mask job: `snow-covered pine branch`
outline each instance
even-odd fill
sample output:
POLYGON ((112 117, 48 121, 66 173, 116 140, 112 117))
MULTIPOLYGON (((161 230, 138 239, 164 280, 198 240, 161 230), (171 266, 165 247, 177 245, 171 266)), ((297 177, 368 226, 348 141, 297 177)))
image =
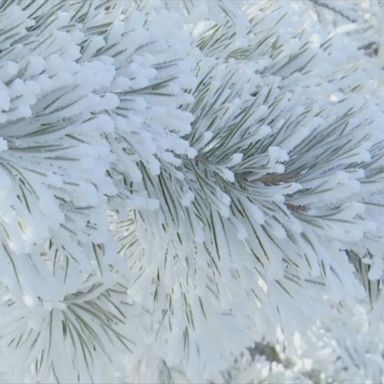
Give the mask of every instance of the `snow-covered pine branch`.
MULTIPOLYGON (((155 1, 4 1, 0 2, 0 175, 1 179, 0 246, 0 378, 6 382, 145 382, 249 380, 312 380, 345 377, 326 370, 314 341, 334 340, 335 348, 327 355, 330 362, 349 349, 335 336, 350 315, 369 323, 368 308, 378 302, 383 265, 381 247, 383 172, 382 102, 377 74, 345 36, 329 36, 308 2, 266 1, 249 2, 155 1), (276 352, 272 363, 268 354, 271 344, 276 352), (379 285, 374 300, 370 290, 374 284, 379 285), (254 360, 247 354, 256 345, 254 360)), ((361 342, 370 344, 372 329, 382 329, 377 308, 361 342)), ((371 363, 367 377, 383 377, 378 364, 371 363)), ((358 321, 344 331, 350 335, 360 326, 358 321)))

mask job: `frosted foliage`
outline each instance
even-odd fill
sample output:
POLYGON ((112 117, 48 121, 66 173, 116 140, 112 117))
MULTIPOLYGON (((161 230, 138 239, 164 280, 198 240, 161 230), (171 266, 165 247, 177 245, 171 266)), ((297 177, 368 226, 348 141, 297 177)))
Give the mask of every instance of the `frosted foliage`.
MULTIPOLYGON (((356 380, 372 382, 383 380, 383 343, 374 336, 383 330, 381 284, 384 266, 381 242, 383 237, 383 99, 379 68, 357 49, 348 34, 333 33, 336 23, 316 1, 98 1, 14 1, 2 0, 0 4, 0 382, 215 382, 325 382, 356 380)), ((344 8, 347 15, 360 15, 358 5, 344 8)))
POLYGON ((384 64, 384 31, 383 27, 384 15, 384 4, 383 0, 350 0, 347 2, 343 0, 309 0, 312 5, 312 9, 316 14, 321 24, 328 29, 332 35, 348 35, 350 43, 354 44, 356 48, 364 53, 371 58, 372 62, 382 68, 384 64))
POLYGON ((259 346, 256 357, 252 355, 252 351, 241 355, 232 366, 223 376, 220 382, 226 382, 267 383, 271 382, 320 383, 378 383, 383 381, 384 373, 384 367, 382 358, 384 345, 379 335, 383 332, 383 322, 376 317, 376 313, 367 316, 365 309, 361 307, 355 307, 353 311, 348 311, 348 317, 341 318, 338 314, 315 326, 307 333, 294 335, 292 342, 293 348, 287 351, 283 343, 278 343, 273 347, 269 345, 259 346))

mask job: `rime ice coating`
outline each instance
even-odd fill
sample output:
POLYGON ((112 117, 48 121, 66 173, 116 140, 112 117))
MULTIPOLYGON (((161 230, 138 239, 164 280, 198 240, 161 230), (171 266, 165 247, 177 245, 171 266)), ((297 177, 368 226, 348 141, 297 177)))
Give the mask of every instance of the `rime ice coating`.
POLYGON ((379 281, 383 272, 382 249, 383 138, 379 130, 384 120, 369 66, 362 62, 362 55, 340 37, 329 38, 305 2, 283 1, 232 2, 116 1, 7 1, 0 4, 0 343, 0 379, 16 382, 172 382, 222 382, 238 375, 239 380, 307 380, 311 364, 321 366, 321 358, 312 351, 320 347, 308 335, 325 334, 324 339, 335 337, 338 328, 328 321, 352 315, 359 330, 368 320, 364 311, 366 282, 355 268, 368 268, 371 281, 379 281), (255 342, 285 345, 297 367, 290 369, 282 363, 272 366, 260 355, 252 362, 245 357, 255 342))

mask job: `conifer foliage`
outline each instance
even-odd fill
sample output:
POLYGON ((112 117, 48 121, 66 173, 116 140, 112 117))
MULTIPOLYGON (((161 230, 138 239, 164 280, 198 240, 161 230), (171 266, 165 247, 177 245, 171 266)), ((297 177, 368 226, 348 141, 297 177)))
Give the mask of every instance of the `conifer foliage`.
POLYGON ((373 336, 383 329, 381 287, 383 264, 383 104, 379 70, 348 36, 331 34, 329 24, 322 25, 312 1, 241 1, 0 0, 0 379, 4 382, 288 382, 323 382, 356 378, 375 382, 384 380, 383 345, 373 336))

